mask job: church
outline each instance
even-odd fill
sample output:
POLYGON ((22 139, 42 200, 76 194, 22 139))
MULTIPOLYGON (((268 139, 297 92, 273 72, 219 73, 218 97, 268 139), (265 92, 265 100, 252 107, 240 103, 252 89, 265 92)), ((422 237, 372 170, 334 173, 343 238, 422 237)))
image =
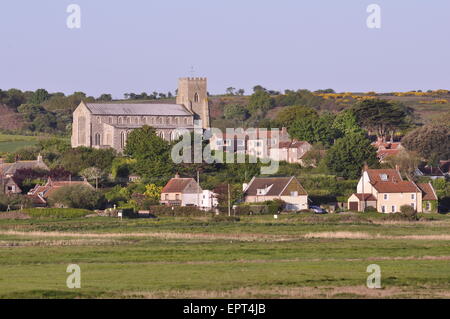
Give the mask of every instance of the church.
POLYGON ((160 137, 168 141, 176 140, 179 136, 176 129, 186 129, 190 131, 194 131, 194 120, 201 120, 204 129, 210 128, 209 109, 206 78, 179 78, 176 104, 128 103, 87 103, 82 101, 73 114, 73 119, 71 143, 73 148, 81 146, 97 148, 113 148, 119 152, 123 152, 126 144, 128 134, 133 130, 146 125, 154 127, 160 137))

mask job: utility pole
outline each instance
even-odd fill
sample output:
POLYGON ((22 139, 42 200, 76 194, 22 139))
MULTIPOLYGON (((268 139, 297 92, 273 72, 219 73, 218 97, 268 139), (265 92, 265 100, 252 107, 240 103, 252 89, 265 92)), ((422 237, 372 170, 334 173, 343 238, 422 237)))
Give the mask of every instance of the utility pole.
POLYGON ((230 189, 230 185, 228 182, 228 216, 231 216, 231 200, 230 189))
POLYGON ((201 206, 200 203, 200 193, 199 195, 200 189, 200 182, 199 175, 199 171, 197 168, 197 185, 198 183, 197 190, 197 207, 201 208, 199 207, 201 206))

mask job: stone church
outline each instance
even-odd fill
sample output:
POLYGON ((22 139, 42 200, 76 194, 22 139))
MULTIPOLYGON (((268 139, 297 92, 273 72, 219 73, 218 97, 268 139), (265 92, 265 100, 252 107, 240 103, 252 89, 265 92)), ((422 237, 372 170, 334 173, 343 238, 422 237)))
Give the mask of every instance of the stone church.
POLYGON ((97 148, 113 148, 119 152, 122 152, 126 144, 127 137, 130 132, 145 125, 154 127, 158 135, 168 141, 174 140, 180 137, 176 129, 194 130, 194 120, 201 120, 204 129, 209 128, 209 109, 207 91, 207 78, 179 78, 176 104, 101 103, 86 103, 82 101, 73 114, 73 121, 71 143, 73 148, 81 146, 97 148))

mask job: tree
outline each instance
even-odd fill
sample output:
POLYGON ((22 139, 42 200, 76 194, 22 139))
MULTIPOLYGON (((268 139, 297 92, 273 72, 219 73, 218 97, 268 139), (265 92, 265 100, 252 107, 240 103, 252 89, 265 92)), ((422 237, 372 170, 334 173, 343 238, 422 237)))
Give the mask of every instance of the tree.
POLYGON ((336 115, 332 126, 333 128, 338 130, 344 135, 346 134, 359 132, 361 131, 361 127, 359 126, 355 115, 351 109, 347 109, 342 111, 336 115))
POLYGON ((146 189, 144 193, 145 196, 149 199, 156 203, 158 203, 160 199, 161 194, 163 187, 155 185, 156 184, 148 184, 147 186, 146 184, 146 189))
POLYGON ((226 90, 226 94, 229 95, 235 95, 235 90, 237 90, 233 87, 228 87, 226 90))
POLYGON ((258 112, 262 114, 264 114, 270 109, 274 106, 274 101, 273 99, 268 92, 262 90, 258 90, 253 94, 251 95, 248 106, 247 107, 251 114, 253 115, 257 113, 258 112))
POLYGON ((88 180, 95 180, 96 185, 96 189, 98 189, 98 185, 99 179, 101 179, 104 175, 104 174, 99 168, 95 167, 90 167, 85 169, 79 174, 88 180))
POLYGON ((112 97, 111 94, 103 94, 97 99, 100 101, 112 101, 112 97))
POLYGON ((427 160, 431 164, 436 164, 440 160, 445 160, 450 158, 450 129, 446 124, 432 123, 416 129, 407 134, 402 140, 402 143, 404 147, 411 151, 417 152, 420 156, 427 160))
POLYGON ((378 164, 378 160, 376 156, 376 149, 371 144, 370 140, 362 133, 350 133, 342 138, 338 139, 334 145, 329 149, 324 159, 325 163, 329 170, 339 176, 346 178, 357 178, 361 174, 361 169, 365 163, 370 166, 374 166, 378 164))
POLYGON ((137 160, 134 166, 136 173, 150 181, 152 181, 159 185, 161 184, 173 174, 174 166, 173 162, 170 156, 170 145, 156 134, 155 129, 149 126, 143 126, 142 128, 134 130, 129 134, 124 152, 126 154, 137 160))
POLYGON ((283 108, 276 116, 275 121, 279 126, 284 127, 290 128, 293 122, 300 119, 305 118, 309 118, 309 119, 318 117, 318 113, 313 108, 304 106, 292 105, 294 106, 287 106, 283 108))
POLYGON ((295 119, 291 125, 288 129, 289 134, 294 138, 299 140, 303 140, 313 144, 319 142, 326 146, 332 145, 336 139, 342 136, 341 132, 333 127, 334 115, 327 113, 320 116, 310 114, 310 116, 306 116, 295 119))
POLYGON ((378 99, 368 99, 357 103, 353 106, 352 110, 356 117, 356 119, 360 126, 366 129, 370 132, 375 132, 378 137, 385 139, 390 132, 392 137, 394 132, 408 127, 411 125, 412 113, 412 109, 408 108, 400 103, 396 103, 378 99))
POLYGON ((248 110, 243 107, 242 105, 236 104, 229 104, 231 105, 226 105, 224 109, 224 115, 226 119, 237 120, 243 121, 247 119, 249 115, 248 110))
POLYGON ((41 104, 50 98, 50 95, 47 90, 43 89, 37 89, 33 94, 29 102, 30 103, 39 105, 41 104))
POLYGON ((78 185, 65 186, 58 189, 53 192, 49 197, 49 203, 53 206, 62 206, 70 208, 93 209, 97 209, 101 207, 104 201, 104 196, 99 192, 86 185, 82 185, 78 184, 78 185))

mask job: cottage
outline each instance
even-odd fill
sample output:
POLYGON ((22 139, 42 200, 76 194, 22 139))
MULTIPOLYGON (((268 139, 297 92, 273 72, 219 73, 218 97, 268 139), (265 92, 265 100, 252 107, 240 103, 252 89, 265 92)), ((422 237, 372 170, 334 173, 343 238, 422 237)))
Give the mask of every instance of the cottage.
POLYGON ((44 163, 41 155, 38 155, 36 160, 22 161, 18 160, 12 163, 7 163, 2 159, 0 159, 0 193, 9 194, 20 194, 22 191, 13 178, 18 170, 27 169, 34 169, 49 170, 48 166, 44 163))
POLYGON ((348 210, 363 211, 368 207, 374 207, 378 212, 385 213, 394 213, 400 211, 401 206, 408 205, 412 206, 417 212, 432 212, 437 210, 437 197, 431 184, 417 184, 411 181, 407 181, 403 180, 398 169, 369 169, 365 166, 362 176, 357 185, 357 193, 351 195, 348 200, 348 210))
POLYGON ((444 172, 442 171, 440 166, 432 166, 424 164, 421 164, 415 171, 415 175, 419 177, 427 177, 434 180, 437 179, 444 179, 446 178, 444 172))
POLYGON ((253 177, 249 184, 243 184, 244 198, 245 203, 259 203, 271 200, 281 200, 286 203, 285 208, 287 210, 299 210, 308 209, 308 194, 297 179, 297 178, 293 176, 291 177, 267 177, 261 178, 253 177))
POLYGON ((270 158, 275 161, 284 161, 290 163, 303 164, 302 157, 312 148, 311 144, 305 141, 290 140, 288 141, 284 141, 279 143, 279 145, 274 147, 270 149, 270 158))
POLYGON ((217 206, 217 195, 208 190, 203 190, 194 178, 181 178, 177 173, 174 178, 173 178, 166 184, 161 193, 160 203, 169 206, 195 206, 204 209, 210 209, 217 206))
POLYGON ((386 158, 397 155, 404 149, 401 143, 399 142, 387 142, 383 139, 380 138, 375 142, 371 144, 377 149, 377 156, 380 162, 383 163, 385 162, 386 158))
POLYGON ((65 181, 54 181, 49 177, 45 185, 37 185, 32 189, 28 192, 27 196, 31 199, 34 205, 39 207, 43 207, 48 205, 48 199, 51 195, 53 193, 58 189, 62 187, 79 185, 83 185, 87 187, 94 188, 90 183, 85 180, 81 181, 71 181, 73 180, 65 181))

